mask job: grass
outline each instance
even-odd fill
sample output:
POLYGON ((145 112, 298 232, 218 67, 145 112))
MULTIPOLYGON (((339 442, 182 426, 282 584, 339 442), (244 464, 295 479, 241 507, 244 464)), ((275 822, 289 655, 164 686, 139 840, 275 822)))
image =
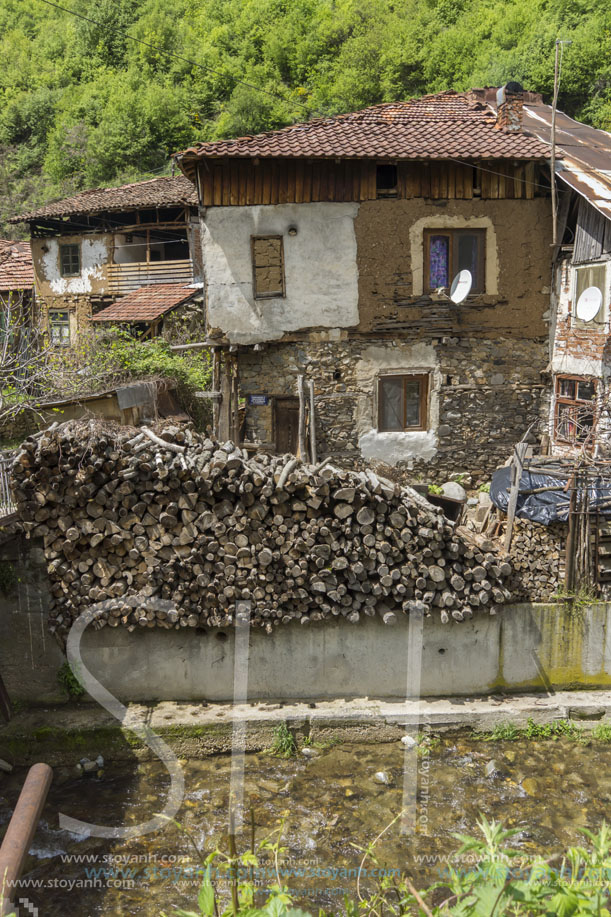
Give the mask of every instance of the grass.
POLYGON ((297 747, 295 739, 285 723, 281 723, 274 731, 274 738, 273 742, 269 753, 277 757, 288 758, 297 755, 297 747))
POLYGON ((505 741, 514 741, 524 739, 537 741, 542 740, 556 740, 562 737, 568 738, 578 742, 586 742, 591 738, 600 742, 611 742, 611 723, 601 723, 589 730, 582 727, 570 720, 559 720, 539 725, 529 718, 526 727, 519 727, 511 723, 500 723, 490 732, 473 733, 473 739, 488 742, 505 741))

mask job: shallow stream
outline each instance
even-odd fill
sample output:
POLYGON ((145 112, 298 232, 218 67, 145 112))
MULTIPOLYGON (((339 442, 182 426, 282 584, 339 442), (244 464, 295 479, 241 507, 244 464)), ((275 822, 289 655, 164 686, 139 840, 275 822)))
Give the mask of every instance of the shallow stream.
MULTIPOLYGON (((404 834, 398 820, 375 845, 380 867, 410 871, 422 885, 436 881, 459 846, 452 833, 475 833, 479 812, 520 830, 512 843, 524 852, 549 855, 580 839, 579 828, 598 830, 604 817, 611 818, 611 745, 592 742, 586 745, 567 739, 489 743, 457 735, 432 741, 426 751, 406 750, 402 743, 335 746, 317 750, 317 756, 281 759, 265 754, 248 754, 245 760, 245 799, 254 814, 257 842, 282 825, 285 851, 280 863, 283 883, 290 887, 301 907, 341 914, 343 894, 356 894, 356 874, 364 848, 407 806, 413 813, 411 789, 418 768, 417 832, 404 834)), ((141 823, 162 809, 169 781, 164 766, 156 762, 114 766, 111 760, 99 776, 79 777, 66 770, 56 776, 27 865, 22 894, 39 908, 40 917, 158 917, 163 910, 170 917, 176 907, 195 909, 199 879, 191 872, 199 864, 189 840, 176 826, 130 841, 78 837, 58 829, 58 813, 106 826, 141 823)), ((226 832, 231 760, 227 755, 183 762, 187 797, 177 817, 206 853, 216 848, 226 832)), ((7 823, 26 773, 20 770, 0 781, 0 838, 7 823)), ((274 884, 273 866, 268 853, 259 879, 263 887, 274 884)), ((374 885, 373 863, 367 860, 360 884, 366 888, 374 885)), ((239 837, 239 850, 250 846, 250 822, 239 837)))

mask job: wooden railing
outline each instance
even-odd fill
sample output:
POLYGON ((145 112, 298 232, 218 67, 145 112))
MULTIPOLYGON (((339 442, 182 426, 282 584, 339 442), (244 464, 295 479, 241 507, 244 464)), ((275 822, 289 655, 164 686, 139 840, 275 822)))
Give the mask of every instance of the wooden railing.
POLYGON ((193 271, 191 259, 182 260, 151 262, 137 262, 108 265, 109 292, 115 294, 124 294, 143 286, 162 283, 179 283, 190 284, 193 279, 193 271))
POLYGON ((5 453, 0 455, 0 520, 4 520, 6 517, 14 515, 17 510, 12 494, 10 484, 10 469, 13 459, 13 455, 5 453))

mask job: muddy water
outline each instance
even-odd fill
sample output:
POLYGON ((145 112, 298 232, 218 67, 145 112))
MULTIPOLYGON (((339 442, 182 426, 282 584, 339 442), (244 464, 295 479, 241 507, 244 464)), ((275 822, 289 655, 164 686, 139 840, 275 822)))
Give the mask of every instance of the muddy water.
MULTIPOLYGON (((435 742, 427 753, 406 752, 401 743, 335 747, 319 750, 318 757, 283 760, 259 753, 245 757, 245 797, 252 806, 258 840, 283 824, 283 882, 291 888, 302 907, 342 913, 342 894, 356 894, 355 872, 363 856, 357 848, 368 844, 400 813, 403 803, 405 763, 409 780, 418 766, 417 834, 403 834, 398 821, 375 846, 378 863, 387 869, 409 869, 423 885, 436 880, 459 845, 452 833, 474 833, 480 811, 520 830, 512 844, 526 853, 541 852, 548 855, 579 839, 579 827, 598 829, 604 817, 611 817, 611 744, 580 745, 568 740, 484 743, 456 736, 435 742), (494 773, 486 775, 489 761, 496 763, 494 773)), ((163 766, 146 762, 129 769, 109 763, 100 777, 79 778, 66 772, 55 781, 28 862, 24 895, 39 908, 40 917, 114 917, 120 915, 158 917, 163 910, 170 916, 176 907, 195 908, 198 879, 192 872, 198 861, 187 838, 172 824, 165 831, 126 842, 77 837, 58 829, 58 813, 103 825, 137 824, 161 810, 169 780, 163 766)), ((186 797, 178 818, 207 853, 217 847, 227 829, 230 758, 221 756, 184 762, 186 797)), ((24 776, 23 771, 0 781, 0 836, 6 824, 24 776)), ((274 883, 269 859, 259 880, 263 888, 274 883)), ((249 845, 250 825, 240 842, 242 849, 249 845)), ((361 881, 365 888, 375 880, 365 874, 361 881)))

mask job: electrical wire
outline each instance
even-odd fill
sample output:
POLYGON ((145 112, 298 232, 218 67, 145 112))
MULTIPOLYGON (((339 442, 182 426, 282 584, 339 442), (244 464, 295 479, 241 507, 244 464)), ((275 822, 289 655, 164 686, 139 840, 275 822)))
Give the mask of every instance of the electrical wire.
POLYGON ((118 26, 102 23, 88 16, 54 2, 54 0, 38 0, 47 5, 104 29, 108 29, 122 35, 127 39, 169 57, 224 78, 228 78, 235 83, 284 102, 290 105, 300 107, 305 110, 309 110, 306 104, 297 100, 292 100, 278 93, 263 88, 242 79, 222 72, 216 69, 162 48, 144 40, 131 35, 118 26))

